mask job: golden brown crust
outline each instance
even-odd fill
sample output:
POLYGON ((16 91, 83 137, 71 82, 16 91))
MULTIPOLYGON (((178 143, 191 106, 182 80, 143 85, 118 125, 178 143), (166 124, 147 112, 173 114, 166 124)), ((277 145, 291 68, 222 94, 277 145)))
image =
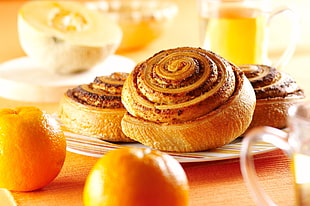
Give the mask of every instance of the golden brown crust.
POLYGON ((112 74, 108 76, 104 76, 96 77, 94 81, 89 84, 84 84, 68 90, 66 93, 67 96, 84 105, 91 106, 98 108, 124 108, 121 102, 121 93, 123 85, 125 80, 128 76, 128 73, 121 73, 117 72, 112 74))
POLYGON ((242 65, 240 67, 250 81, 254 89, 256 96, 256 106, 252 122, 248 129, 259 126, 269 126, 279 128, 283 128, 287 126, 287 112, 289 107, 299 102, 304 100, 305 96, 303 90, 299 88, 299 87, 294 79, 286 73, 279 71, 272 67, 264 65, 242 65))
POLYGON ((253 89, 247 79, 241 71, 232 64, 215 54, 199 48, 182 47, 178 48, 162 51, 136 66, 125 82, 122 94, 122 101, 127 111, 122 121, 122 128, 124 133, 128 136, 150 147, 166 151, 189 152, 205 150, 222 146, 233 140, 245 131, 251 121, 255 105, 255 97, 253 89))
POLYGON ((115 142, 132 142, 134 141, 123 134, 120 123, 123 116, 126 111, 121 102, 121 92, 124 82, 128 75, 127 73, 114 73, 108 76, 97 77, 94 82, 76 87, 67 91, 60 103, 60 110, 59 112, 61 121, 68 130, 84 135, 91 136, 100 139, 115 142))

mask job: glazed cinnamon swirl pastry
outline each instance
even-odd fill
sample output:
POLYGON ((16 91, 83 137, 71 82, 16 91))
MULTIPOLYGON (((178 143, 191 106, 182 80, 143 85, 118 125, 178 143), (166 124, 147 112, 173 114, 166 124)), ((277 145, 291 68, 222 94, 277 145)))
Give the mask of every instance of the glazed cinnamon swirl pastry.
POLYGON ((93 83, 81 85, 72 89, 69 89, 65 94, 60 104, 60 119, 67 129, 76 133, 91 136, 100 139, 115 142, 132 142, 133 140, 124 135, 121 129, 121 120, 126 110, 121 102, 121 93, 124 82, 128 75, 127 73, 114 73, 108 76, 96 77, 93 83))
POLYGON ((122 93, 122 101, 127 111, 122 120, 122 129, 127 136, 149 147, 165 151, 186 152, 200 151, 222 146, 232 141, 244 132, 251 122, 255 104, 255 96, 253 88, 243 73, 234 65, 214 53, 199 48, 181 47, 160 52, 136 66, 125 82, 122 93))
POLYGON ((278 128, 282 128, 286 127, 287 120, 287 116, 288 108, 292 105, 298 102, 303 101, 305 97, 302 89, 300 89, 295 80, 289 75, 283 72, 277 70, 273 67, 268 66, 264 65, 241 65, 240 67, 250 81, 254 89, 256 96, 256 106, 252 122, 249 129, 259 126, 269 126, 278 128))

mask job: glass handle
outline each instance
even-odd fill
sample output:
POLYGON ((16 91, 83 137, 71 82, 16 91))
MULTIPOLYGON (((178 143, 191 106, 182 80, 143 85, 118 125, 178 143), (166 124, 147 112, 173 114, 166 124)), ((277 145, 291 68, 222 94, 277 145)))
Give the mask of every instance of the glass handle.
POLYGON ((259 128, 255 128, 249 131, 244 138, 242 142, 240 157, 240 163, 242 175, 249 191, 250 191, 252 197, 258 206, 276 206, 276 205, 265 192, 262 187, 259 183, 255 168, 253 159, 252 146, 258 142, 263 142, 270 143, 286 152, 291 157, 291 152, 289 144, 287 142, 287 133, 283 131, 274 128, 268 127, 261 127, 259 128))
POLYGON ((283 53, 277 61, 272 64, 275 68, 282 68, 290 60, 294 53, 299 39, 300 33, 300 22, 299 17, 294 10, 288 7, 283 6, 276 9, 272 11, 269 18, 267 23, 268 27, 272 21, 273 18, 281 14, 286 14, 290 17, 291 23, 291 29, 290 38, 287 44, 287 46, 283 53))

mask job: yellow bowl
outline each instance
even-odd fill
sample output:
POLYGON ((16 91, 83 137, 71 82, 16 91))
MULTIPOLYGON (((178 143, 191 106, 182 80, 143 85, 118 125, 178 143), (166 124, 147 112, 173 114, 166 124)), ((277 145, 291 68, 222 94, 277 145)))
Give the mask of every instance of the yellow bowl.
POLYGON ((178 8, 176 4, 172 2, 158 1, 153 0, 149 1, 142 0, 136 1, 137 0, 130 1, 122 0, 115 0, 111 1, 98 1, 86 2, 86 6, 91 9, 99 10, 99 11, 107 14, 118 23, 121 28, 123 32, 123 36, 122 41, 117 51, 118 52, 124 52, 139 49, 149 44, 162 35, 162 34, 169 25, 173 18, 178 12, 178 8))

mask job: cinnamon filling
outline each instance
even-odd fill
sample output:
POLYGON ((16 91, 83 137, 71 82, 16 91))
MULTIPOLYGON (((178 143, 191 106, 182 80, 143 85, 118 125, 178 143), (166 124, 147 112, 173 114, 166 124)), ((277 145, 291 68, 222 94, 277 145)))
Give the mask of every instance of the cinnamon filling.
POLYGON ((195 119, 207 114, 225 103, 233 96, 238 79, 235 72, 236 68, 224 59, 213 53, 199 48, 181 47, 175 49, 163 50, 145 61, 137 65, 134 70, 130 75, 128 79, 127 91, 128 97, 124 97, 123 102, 128 112, 133 116, 155 122, 167 123, 170 122, 182 122, 195 119))
POLYGON ((285 73, 278 71, 273 67, 268 66, 264 65, 242 65, 240 67, 250 81, 254 89, 257 99, 277 98, 300 97, 304 97, 304 92, 299 87, 296 82, 292 77, 285 73))
POLYGON ((100 108, 125 108, 121 102, 121 93, 124 82, 128 75, 127 73, 114 73, 109 76, 105 76, 97 77, 95 79, 92 83, 88 84, 81 85, 72 89, 69 89, 66 94, 69 97, 80 103, 88 106, 92 106, 100 108))

